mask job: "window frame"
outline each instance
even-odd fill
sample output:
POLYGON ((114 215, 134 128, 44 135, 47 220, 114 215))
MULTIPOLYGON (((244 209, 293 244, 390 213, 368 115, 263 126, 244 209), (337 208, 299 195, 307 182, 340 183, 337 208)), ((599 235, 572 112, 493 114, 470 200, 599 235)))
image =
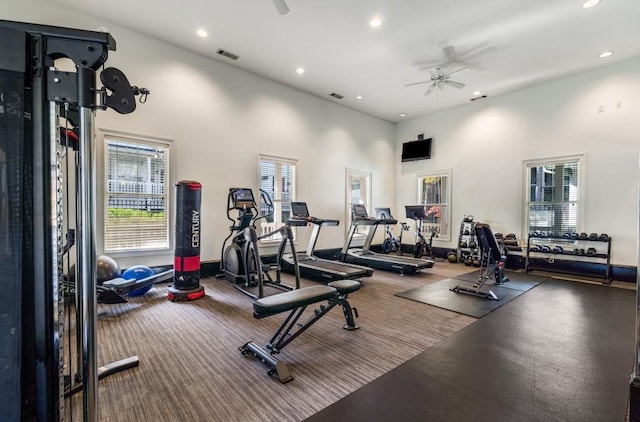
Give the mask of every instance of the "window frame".
MULTIPOLYGON (((576 232, 583 231, 585 214, 586 158, 586 154, 576 154, 574 155, 560 156, 527 160, 523 161, 524 202, 523 219, 523 230, 524 228, 523 238, 529 237, 530 229, 530 216, 531 196, 530 187, 531 189, 530 170, 533 167, 541 167, 547 165, 558 165, 576 162, 578 166, 578 190, 577 188, 578 198, 576 201, 568 200, 561 203, 568 203, 573 202, 577 203, 576 232)), ((537 202, 539 205, 548 201, 537 202)), ((557 203, 557 201, 550 201, 547 203, 557 203)))
MULTIPOLYGON (((352 216, 352 212, 351 208, 352 202, 351 190, 352 182, 355 178, 364 178, 366 190, 365 195, 364 204, 370 216, 372 215, 372 172, 359 170, 347 167, 345 171, 345 235, 348 235, 351 226, 352 216)), ((369 229, 364 226, 359 226, 354 233, 352 243, 365 239, 369 229)))
POLYGON ((426 236, 428 236, 426 226, 439 226, 440 228, 437 240, 444 241, 450 241, 452 236, 452 169, 445 170, 441 170, 428 172, 424 172, 417 174, 417 205, 446 206, 447 212, 441 215, 441 223, 433 223, 423 222, 422 232, 426 236), (428 204, 422 200, 425 196, 423 190, 423 179, 432 177, 436 177, 447 178, 447 182, 445 190, 446 200, 445 202, 433 203, 428 204), (442 228, 443 225, 446 229, 444 232, 442 228))
MULTIPOLYGON (((274 221, 267 224, 265 219, 259 219, 257 228, 259 236, 276 230, 286 223, 286 221, 280 221, 285 208, 284 204, 288 202, 290 211, 290 203, 296 200, 297 192, 297 175, 299 164, 297 159, 286 157, 260 153, 257 156, 257 180, 258 188, 256 195, 257 206, 259 211, 263 208, 261 191, 262 187, 262 165, 263 161, 275 164, 281 169, 281 165, 288 165, 292 167, 293 171, 290 182, 290 198, 287 202, 280 198, 276 197, 279 192, 275 191, 276 195, 271 198, 274 206, 274 221)), ((272 236, 266 237, 259 241, 263 244, 271 244, 280 242, 282 238, 279 232, 272 236)), ((282 172, 276 171, 276 175, 282 176, 282 172)), ((295 230, 293 232, 295 238, 295 230)))
POLYGON ((175 152, 173 148, 173 140, 164 138, 105 129, 99 129, 101 144, 98 149, 102 155, 102 160, 98 160, 98 171, 102 176, 101 183, 98 183, 97 200, 97 205, 102 207, 102 212, 97 212, 97 221, 103 229, 98 231, 98 241, 103 253, 113 257, 122 257, 154 254, 167 252, 173 249, 174 235, 174 208, 173 199, 174 195, 171 180, 174 169, 175 152), (107 217, 108 209, 106 203, 109 193, 108 186, 109 166, 108 144, 110 140, 122 141, 131 143, 165 148, 166 157, 164 161, 164 203, 165 221, 167 233, 166 240, 163 245, 144 247, 109 248, 107 244, 107 238, 106 234, 108 222, 107 217))

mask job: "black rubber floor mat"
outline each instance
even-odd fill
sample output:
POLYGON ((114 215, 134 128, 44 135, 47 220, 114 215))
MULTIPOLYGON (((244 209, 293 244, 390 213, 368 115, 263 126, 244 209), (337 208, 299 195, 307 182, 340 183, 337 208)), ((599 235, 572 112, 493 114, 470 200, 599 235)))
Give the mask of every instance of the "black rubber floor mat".
MULTIPOLYGON (((548 279, 550 277, 529 274, 524 272, 509 271, 505 271, 505 275, 511 282, 507 282, 501 285, 501 287, 522 290, 526 291, 548 279)), ((480 271, 479 270, 453 277, 456 279, 472 282, 478 281, 480 276, 480 271)), ((491 286, 495 285, 495 277, 490 277, 485 284, 491 286)))
POLYGON ((450 278, 431 284, 394 294, 397 296, 471 316, 480 318, 495 310, 539 284, 543 279, 534 283, 530 281, 524 282, 513 280, 499 286, 485 283, 483 291, 492 291, 500 300, 492 300, 465 293, 451 291, 450 289, 457 286, 473 288, 474 282, 450 278))
POLYGON ((635 291, 583 283, 549 279, 532 290, 458 332, 309 418, 306 422, 400 421, 467 422, 524 421, 533 422, 556 421, 578 422, 587 421, 622 421, 626 418, 630 376, 634 362, 635 291))

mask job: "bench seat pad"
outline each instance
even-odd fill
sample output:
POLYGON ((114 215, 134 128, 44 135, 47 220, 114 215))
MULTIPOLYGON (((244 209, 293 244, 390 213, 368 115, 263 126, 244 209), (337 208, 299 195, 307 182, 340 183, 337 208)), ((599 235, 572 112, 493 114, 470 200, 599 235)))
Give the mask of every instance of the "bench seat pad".
POLYGON ((345 279, 339 280, 332 281, 328 283, 329 286, 337 289, 339 293, 344 294, 353 292, 357 290, 361 287, 361 283, 359 281, 350 279, 345 279))
POLYGON ((337 296, 337 289, 326 285, 314 285, 262 298, 255 301, 253 305, 254 313, 254 318, 262 318, 301 307, 306 305, 333 298, 337 296))

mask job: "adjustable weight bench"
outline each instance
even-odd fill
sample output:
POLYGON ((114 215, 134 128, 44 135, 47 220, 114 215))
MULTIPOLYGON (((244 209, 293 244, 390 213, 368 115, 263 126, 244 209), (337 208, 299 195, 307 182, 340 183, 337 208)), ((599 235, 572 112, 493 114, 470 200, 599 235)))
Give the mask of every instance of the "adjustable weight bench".
POLYGON ((468 287, 459 285, 450 289, 457 293, 463 293, 470 294, 493 300, 500 300, 491 290, 483 289, 484 285, 489 277, 493 275, 495 278, 495 284, 500 285, 509 280, 504 275, 504 267, 506 260, 506 256, 502 254, 498 244, 489 225, 482 223, 476 223, 474 230, 481 252, 481 267, 479 279, 472 287, 468 287))
POLYGON ((253 307, 254 311, 253 318, 259 319, 285 312, 290 312, 264 349, 251 341, 238 348, 244 356, 250 354, 261 360, 268 368, 268 375, 275 375, 281 383, 285 383, 293 379, 285 363, 274 358, 283 348, 337 305, 341 305, 346 321, 343 329, 352 330, 359 328, 354 322, 354 313, 357 318, 357 310, 351 307, 347 299, 347 294, 358 290, 362 284, 356 280, 337 280, 324 285, 316 285, 302 288, 262 298, 255 301, 253 307), (328 302, 313 310, 313 314, 306 322, 298 323, 307 306, 324 301, 328 302), (291 332, 296 327, 295 332, 291 332))

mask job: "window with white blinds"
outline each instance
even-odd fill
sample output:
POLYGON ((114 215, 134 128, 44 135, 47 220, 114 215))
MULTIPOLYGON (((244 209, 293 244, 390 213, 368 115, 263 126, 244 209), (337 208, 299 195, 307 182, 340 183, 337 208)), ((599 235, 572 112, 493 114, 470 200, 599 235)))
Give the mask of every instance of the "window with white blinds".
MULTIPOLYGON (((291 202, 295 200, 295 194, 296 190, 295 179, 297 161, 290 159, 263 155, 259 155, 259 186, 269 197, 273 203, 273 210, 270 210, 266 203, 260 198, 259 203, 260 211, 263 216, 273 213, 266 218, 258 221, 259 225, 258 229, 261 236, 274 231, 287 222, 291 215, 291 202)), ((278 241, 281 237, 279 233, 262 240, 265 241, 278 241)))
POLYGON ((169 211, 168 196, 169 164, 169 145, 134 139, 128 139, 105 136, 104 245, 105 252, 124 251, 137 251, 169 248, 169 211))
POLYGON ((582 188, 580 184, 580 157, 571 157, 548 160, 543 162, 539 161, 525 162, 527 188, 526 199, 527 225, 529 233, 535 232, 558 233, 577 233, 580 229, 580 192, 582 188))
POLYGON ((440 240, 450 240, 451 206, 450 207, 451 193, 451 172, 448 171, 423 174, 418 176, 419 204, 425 206, 427 218, 422 221, 422 230, 427 237, 433 230, 437 234, 440 240))

